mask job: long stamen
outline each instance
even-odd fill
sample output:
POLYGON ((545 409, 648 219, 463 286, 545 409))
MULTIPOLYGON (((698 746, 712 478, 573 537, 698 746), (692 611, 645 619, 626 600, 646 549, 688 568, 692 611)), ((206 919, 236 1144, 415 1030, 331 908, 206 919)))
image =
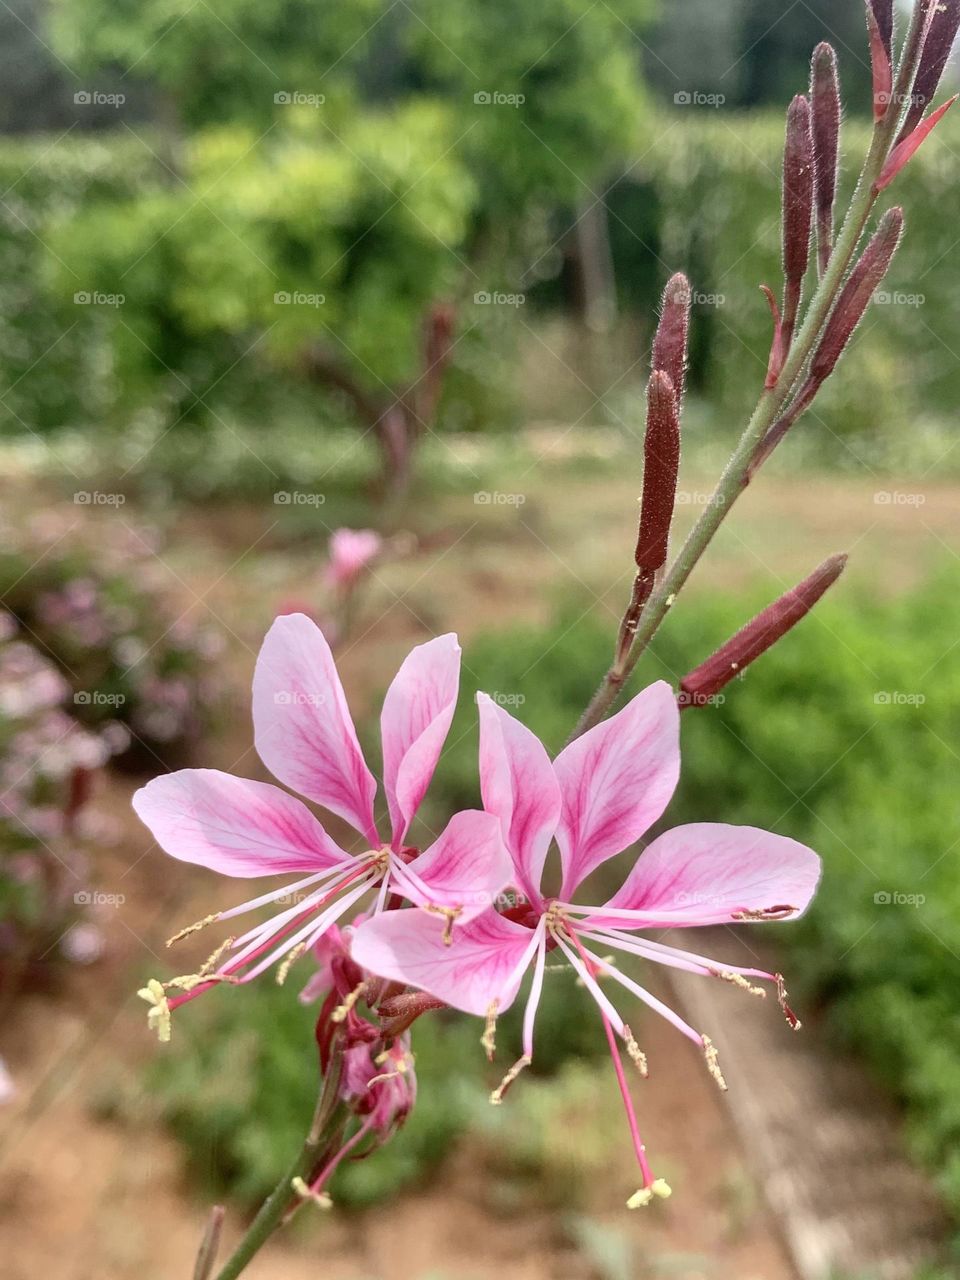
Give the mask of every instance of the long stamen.
MULTIPOLYGON (((627 1202, 628 1207, 635 1208, 649 1204, 654 1195, 666 1197, 671 1194, 669 1186, 662 1180, 655 1179, 646 1157, 645 1146, 641 1137, 635 1111, 613 1025, 601 1006, 600 1013, 620 1092, 636 1157, 643 1177, 643 1185, 627 1202)), ((571 929, 568 933, 582 960, 584 972, 592 977, 595 969, 595 959, 582 945, 575 931, 571 929)), ((630 1041, 634 1040, 632 1034, 628 1033, 630 1041)))
MULTIPOLYGON (((542 993, 544 977, 546 948, 546 920, 542 917, 533 933, 533 942, 536 947, 536 964, 524 1014, 522 1040, 523 1054, 506 1074, 500 1084, 490 1095, 490 1104, 499 1105, 510 1086, 523 1070, 533 1062, 533 1033, 536 1016, 542 993)), ((529 961, 529 948, 525 955, 525 968, 529 961)))

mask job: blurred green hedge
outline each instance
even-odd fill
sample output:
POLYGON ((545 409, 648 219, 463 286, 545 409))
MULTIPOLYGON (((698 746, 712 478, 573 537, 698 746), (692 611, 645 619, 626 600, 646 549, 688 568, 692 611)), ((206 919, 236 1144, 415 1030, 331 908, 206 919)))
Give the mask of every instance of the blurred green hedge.
MULTIPOLYGON (((837 590, 795 631, 728 688, 722 705, 684 713, 682 721, 683 767, 680 787, 667 816, 668 823, 709 820, 762 825, 810 844, 824 858, 824 880, 815 904, 802 923, 772 930, 770 939, 785 947, 792 985, 805 1001, 824 1000, 838 1038, 857 1049, 907 1108, 915 1151, 930 1165, 953 1208, 960 1212, 960 793, 960 666, 955 659, 960 622, 960 574, 952 569, 906 598, 887 603, 837 590)), ((445 807, 477 803, 474 691, 478 683, 538 732, 553 750, 559 749, 610 656, 610 618, 595 613, 577 624, 578 611, 561 615, 556 626, 490 635, 467 648, 460 709, 431 796, 445 807)), ((643 665, 642 680, 674 679, 700 661, 746 619, 749 606, 717 597, 677 609, 643 665)), ((610 869, 614 884, 626 871, 610 869)))
MULTIPOLYGON (((410 367, 415 317, 430 296, 462 297, 461 327, 472 331, 457 347, 444 420, 457 427, 510 423, 509 399, 521 399, 521 369, 506 353, 538 344, 520 325, 537 327, 538 311, 558 304, 556 284, 530 284, 524 316, 471 305, 477 283, 442 246, 460 244, 470 220, 470 180, 454 167, 426 163, 443 145, 443 124, 421 103, 410 120, 389 123, 409 144, 389 161, 386 187, 370 171, 383 168, 379 127, 361 122, 348 135, 349 151, 333 148, 308 117, 290 116, 265 151, 233 128, 173 150, 157 137, 118 135, 96 141, 37 141, 0 144, 0 260, 4 306, 0 310, 0 361, 14 436, 77 426, 110 439, 109 428, 150 441, 167 426, 206 414, 230 437, 244 422, 266 437, 268 425, 300 421, 307 433, 349 418, 346 404, 304 382, 297 372, 298 346, 315 329, 336 333, 389 380, 410 367), (275 290, 306 289, 334 264, 324 307, 274 306, 275 290), (409 219, 383 218, 391 200, 412 191, 418 200, 409 219), (98 291, 127 297, 122 306, 75 305, 74 295, 98 291)), ((663 115, 646 130, 648 148, 609 194, 610 228, 624 310, 648 332, 667 271, 686 269, 695 288, 691 384, 719 418, 743 418, 765 366, 770 324, 758 283, 779 284, 778 190, 782 121, 773 115, 740 116, 691 107, 663 115)), ((822 394, 805 438, 834 459, 902 467, 940 459, 954 439, 953 407, 960 398, 960 297, 953 285, 958 249, 950 216, 958 188, 952 158, 960 145, 960 119, 949 116, 892 190, 907 209, 908 233, 883 291, 892 301, 873 307, 840 372, 822 394)), ((558 230, 541 209, 528 229, 527 251, 535 259, 558 230)), ((865 144, 865 131, 856 121, 845 129, 844 148, 853 163, 865 144)), ((509 283, 507 260, 485 265, 482 284, 509 283)))

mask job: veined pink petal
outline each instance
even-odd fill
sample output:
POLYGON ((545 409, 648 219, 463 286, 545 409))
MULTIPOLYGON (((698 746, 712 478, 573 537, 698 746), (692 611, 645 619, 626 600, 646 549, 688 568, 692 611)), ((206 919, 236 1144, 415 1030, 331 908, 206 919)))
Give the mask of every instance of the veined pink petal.
POLYGON ((466 810, 455 814, 440 837, 426 850, 405 867, 399 865, 391 872, 395 887, 419 907, 432 907, 455 912, 458 926, 479 915, 493 905, 497 896, 512 879, 512 863, 503 841, 499 820, 492 814, 478 810, 466 810))
POLYGON ((683 927, 754 920, 792 918, 803 913, 815 893, 820 874, 820 859, 812 850, 794 840, 752 827, 705 823, 676 827, 656 839, 640 856, 622 888, 603 906, 588 912, 584 927, 595 928, 607 925, 637 928, 683 927))
POLYGON ((233 877, 251 877, 290 872, 319 871, 349 859, 302 802, 275 786, 210 769, 188 769, 155 778, 133 796, 133 807, 165 852, 185 862, 194 863, 233 877))
POLYGON ((519 885, 536 906, 541 902, 540 885, 546 854, 560 818, 561 802, 560 787, 546 751, 539 739, 525 726, 483 693, 477 695, 480 725, 480 776, 482 797, 486 810, 500 818, 506 843, 512 857, 519 885))
POLYGON ((361 967, 388 979, 412 985, 465 1012, 484 1017, 495 1000, 499 1011, 506 1009, 514 1000, 524 972, 534 956, 540 935, 489 910, 456 930, 453 945, 444 944, 444 922, 416 908, 387 912, 360 924, 351 944, 351 956, 361 967))
POLYGON ((666 682, 660 681, 640 692, 621 712, 591 729, 567 746, 553 762, 564 802, 557 836, 563 863, 562 898, 569 899, 583 879, 602 862, 629 847, 662 815, 673 793, 679 776, 679 714, 674 693, 666 682))
POLYGON ((302 613, 277 617, 266 636, 257 661, 253 685, 253 714, 256 746, 261 759, 280 782, 349 821, 376 848, 379 844, 373 817, 376 782, 365 763, 330 648, 319 628, 302 613))
POLYGON ((394 848, 398 848, 429 785, 452 720, 458 695, 461 648, 453 633, 438 637, 413 649, 403 662, 385 697, 381 714, 384 784, 391 818, 394 848))

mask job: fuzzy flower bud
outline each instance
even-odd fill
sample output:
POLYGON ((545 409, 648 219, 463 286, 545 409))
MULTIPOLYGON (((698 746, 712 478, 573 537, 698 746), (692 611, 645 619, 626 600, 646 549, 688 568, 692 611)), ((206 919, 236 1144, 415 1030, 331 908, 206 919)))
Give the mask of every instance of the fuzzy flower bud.
POLYGON ((814 186, 819 264, 821 273, 825 270, 832 251, 834 207, 837 180, 841 108, 836 53, 830 44, 825 42, 818 45, 813 54, 811 65, 810 92, 814 165, 814 186))
POLYGON ((960 0, 933 0, 933 9, 912 89, 909 108, 897 141, 899 145, 913 132, 936 95, 938 87, 960 25, 960 0))
POLYGON ((872 68, 873 110, 875 120, 881 120, 889 109, 893 96, 892 37, 893 27, 893 0, 866 0, 866 13, 872 68))
POLYGON ((669 535, 674 510, 680 455, 680 429, 677 399, 672 381, 666 372, 655 370, 650 378, 647 391, 647 422, 644 450, 644 476, 639 529, 635 558, 638 569, 651 574, 660 569, 667 560, 669 535))
POLYGON ((831 585, 838 579, 847 562, 847 555, 841 554, 830 558, 798 585, 767 607, 702 664, 680 681, 680 707, 703 706, 729 682, 791 629, 808 613, 831 585))
POLYGON ((789 349, 802 291, 802 284, 809 260, 814 198, 814 158, 810 103, 804 95, 797 95, 788 108, 783 166, 782 211, 782 253, 785 284, 783 310, 783 348, 785 354, 789 349))
POLYGON ((682 273, 676 273, 668 281, 663 294, 660 320, 654 340, 652 355, 652 370, 665 373, 671 382, 679 409, 683 397, 687 350, 687 341, 691 295, 689 282, 682 273))
POLYGON ((817 389, 829 376, 863 316, 875 291, 884 278, 899 242, 903 227, 903 213, 901 208, 895 207, 887 211, 880 220, 877 230, 844 285, 828 321, 819 345, 810 365, 809 380, 817 389))

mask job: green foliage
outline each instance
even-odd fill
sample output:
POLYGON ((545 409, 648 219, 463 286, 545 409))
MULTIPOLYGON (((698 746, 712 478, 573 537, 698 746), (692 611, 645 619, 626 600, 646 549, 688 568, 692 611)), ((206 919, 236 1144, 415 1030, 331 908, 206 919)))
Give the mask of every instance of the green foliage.
MULTIPOLYGON (((806 999, 825 998, 837 1034, 861 1053, 907 1107, 917 1152, 936 1170, 945 1197, 960 1211, 960 1004, 960 896, 955 835, 960 809, 955 767, 960 754, 960 670, 952 659, 960 618, 958 574, 951 570, 902 600, 852 599, 846 590, 827 597, 808 620, 728 688, 722 705, 683 714, 683 772, 669 821, 717 820, 764 826, 812 845, 825 860, 821 893, 805 920, 772 935, 792 951, 791 977, 806 999)), ((432 795, 435 804, 476 802, 476 738, 470 701, 475 684, 500 698, 555 749, 559 748, 609 658, 610 626, 606 615, 576 623, 574 612, 544 632, 529 628, 479 639, 466 653, 463 701, 432 795)), ((672 679, 690 669, 742 624, 750 607, 718 597, 677 609, 643 665, 642 677, 672 679)))

